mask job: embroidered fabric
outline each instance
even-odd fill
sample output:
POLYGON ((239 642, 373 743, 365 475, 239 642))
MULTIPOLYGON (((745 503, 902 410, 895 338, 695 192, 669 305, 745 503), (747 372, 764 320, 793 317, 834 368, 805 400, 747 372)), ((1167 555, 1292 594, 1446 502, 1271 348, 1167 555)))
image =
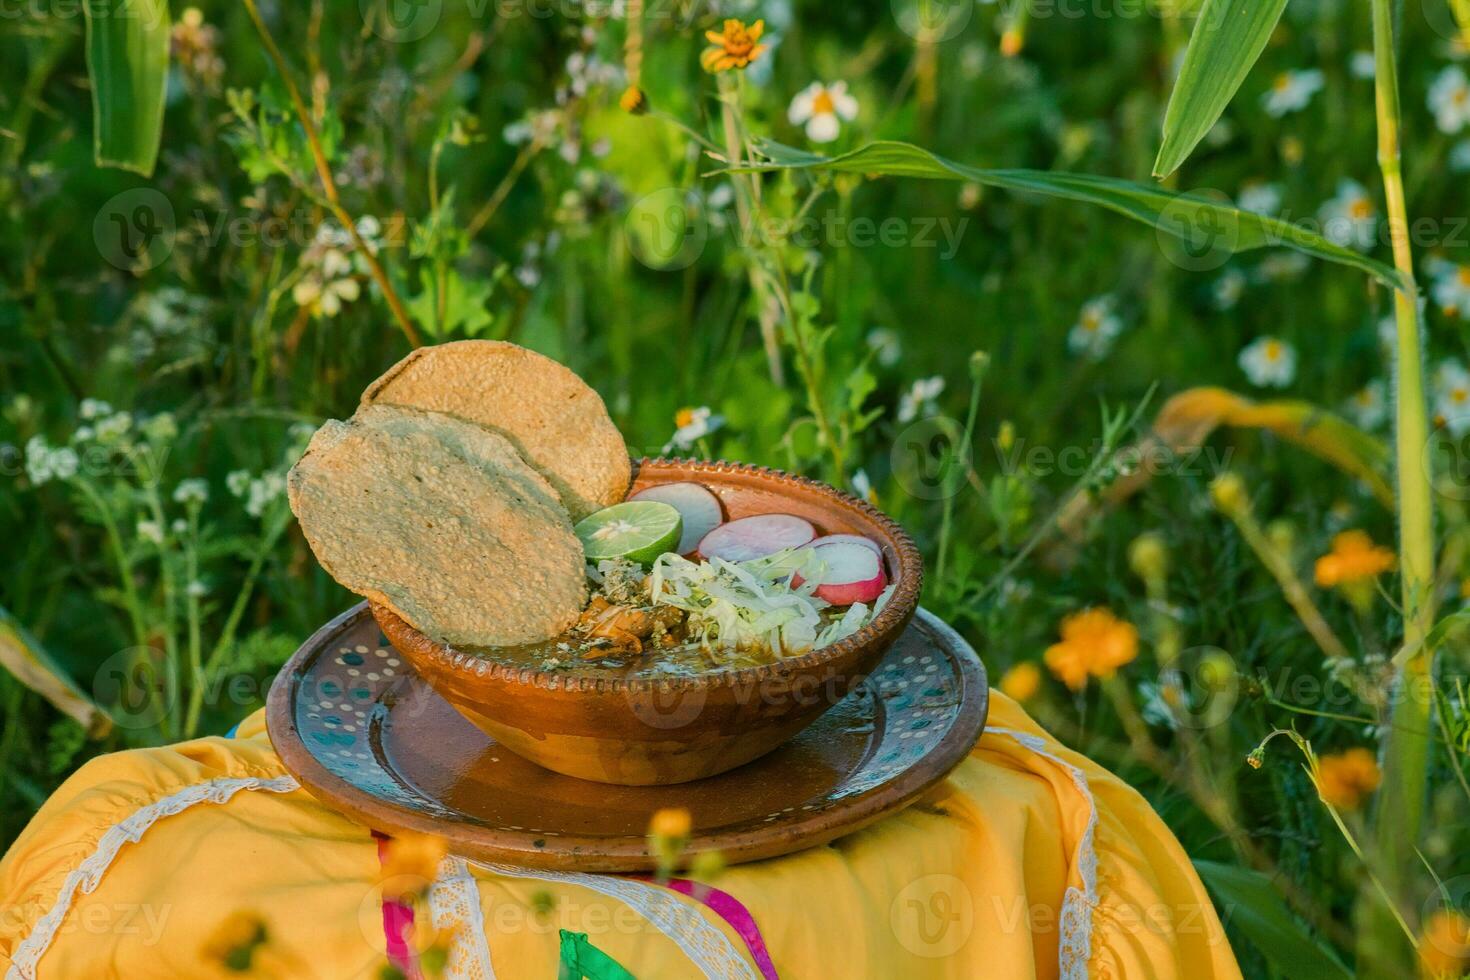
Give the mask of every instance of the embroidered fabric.
MULTIPOLYGON (((578 885, 621 901, 645 917, 678 945, 709 980, 760 980, 759 976, 722 931, 712 925, 697 911, 671 892, 636 879, 574 872, 534 871, 501 865, 477 864, 494 874, 578 885)), ((483 943, 483 923, 479 923, 478 935, 483 943)))
POLYGON ((464 859, 450 856, 442 860, 429 893, 429 906, 432 924, 438 929, 452 932, 453 936, 445 968, 445 976, 451 980, 496 980, 484 928, 484 921, 476 882, 464 859))
POLYGON ((281 793, 292 792, 300 787, 294 776, 284 775, 276 778, 243 777, 239 778, 218 778, 192 785, 137 810, 128 817, 111 827, 101 836, 94 851, 66 876, 52 908, 35 923, 29 935, 16 948, 5 980, 34 980, 38 963, 52 942, 79 889, 85 894, 93 892, 125 843, 137 843, 149 828, 160 819, 177 814, 199 803, 223 804, 241 790, 262 790, 281 793))
POLYGON ((1083 889, 1070 886, 1066 889, 1059 921, 1059 973, 1061 980, 1088 980, 1088 965, 1092 951, 1092 912, 1098 905, 1096 835, 1099 819, 1097 807, 1085 774, 1081 769, 1066 762, 1048 750, 1045 740, 1032 734, 1001 728, 989 728, 985 733, 1006 735, 1024 747, 1053 762, 1067 772, 1089 806, 1089 817, 1077 851, 1076 860, 1083 889))

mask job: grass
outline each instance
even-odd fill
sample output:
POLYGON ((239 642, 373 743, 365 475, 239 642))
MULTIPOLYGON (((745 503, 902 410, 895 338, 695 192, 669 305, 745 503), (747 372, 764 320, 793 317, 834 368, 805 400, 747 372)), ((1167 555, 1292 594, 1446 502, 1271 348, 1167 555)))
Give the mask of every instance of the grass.
MULTIPOLYGON (((951 183, 812 174, 706 177, 755 136, 835 153, 878 139, 908 140, 975 166, 1070 170, 1147 182, 1187 17, 1029 17, 1018 56, 1000 54, 1003 7, 978 6, 956 37, 916 44, 883 5, 730 3, 731 16, 764 17, 775 44, 743 75, 708 76, 698 66, 709 10, 647 10, 640 59, 648 114, 622 111, 625 25, 615 19, 476 15, 452 3, 423 38, 398 43, 365 28, 356 4, 268 5, 259 11, 281 58, 259 45, 254 4, 204 3, 202 25, 178 27, 162 157, 152 181, 92 166, 80 22, 28 11, 5 36, 0 103, 0 423, 0 533, 8 543, 0 604, 35 636, 54 665, 118 719, 102 737, 0 672, 0 840, 9 841, 60 780, 93 754, 225 729, 259 705, 273 672, 299 641, 351 600, 316 567, 279 497, 278 475, 312 425, 350 412, 363 385, 405 352, 409 338, 507 337, 561 358, 600 389, 634 451, 656 453, 674 437, 679 410, 706 405, 722 423, 682 450, 770 464, 864 487, 922 541, 932 575, 924 601, 976 644, 995 682, 1020 663, 1039 664, 1067 614, 1098 605, 1140 628, 1139 659, 1075 692, 1048 675, 1026 706, 1064 740, 1107 764, 1147 795, 1195 859, 1263 871, 1288 904, 1290 926, 1352 965, 1354 899, 1383 871, 1362 798, 1329 808, 1300 752, 1281 739, 1250 755, 1274 730, 1294 729, 1317 757, 1381 742, 1390 709, 1381 684, 1403 628, 1395 576, 1383 575, 1366 606, 1312 583, 1312 563, 1348 527, 1392 543, 1395 514, 1330 463, 1266 431, 1222 429, 1111 510, 1092 505, 1134 481, 1112 452, 1142 438, 1168 397, 1205 384, 1344 410, 1355 391, 1390 378, 1379 328, 1393 297, 1357 274, 1263 250, 1197 268, 1148 230, 1099 211, 951 183), (812 80, 845 80, 861 108, 832 144, 811 145, 787 106, 812 80), (1284 390, 1255 388, 1236 358, 1262 335, 1290 343, 1298 361, 1284 390), (1069 343, 1086 302, 1107 295, 1120 329, 1093 357, 1069 343), (1225 469, 1244 477, 1257 534, 1212 505, 1210 485, 1225 469), (166 256, 140 267, 119 246, 159 222, 173 229, 166 256), (1165 546, 1167 569, 1134 574, 1129 549, 1146 532, 1165 546), (1057 532, 1067 503, 1096 512, 1074 539, 1057 532), (1196 707, 1161 711, 1156 694, 1187 689, 1196 707), (1348 656, 1323 655, 1324 627, 1348 656), (203 479, 205 500, 177 489, 203 479)), ((1351 4, 1294 2, 1223 120, 1169 185, 1238 197, 1253 182, 1277 185, 1282 217, 1310 221, 1347 177, 1365 187, 1381 222, 1372 81, 1354 74, 1355 54, 1373 49, 1370 18, 1351 4), (1261 99, 1280 71, 1321 69, 1325 84, 1300 110, 1272 117, 1261 99)), ((1426 290, 1470 262, 1456 134, 1437 127, 1427 93, 1455 56, 1431 22, 1406 11, 1399 22, 1404 195, 1426 290)), ((1407 932, 1416 935, 1466 872, 1464 656, 1451 631, 1439 659, 1424 832, 1391 874, 1407 932)), ((1466 524, 1456 419, 1430 440, 1439 480, 1439 606, 1459 608, 1466 524)), ((1466 358, 1465 317, 1431 300, 1425 315, 1429 364, 1466 358)), ((1232 923, 1230 936, 1248 976, 1287 975, 1281 951, 1232 923)), ((1388 442, 1388 412, 1364 426, 1388 442)))

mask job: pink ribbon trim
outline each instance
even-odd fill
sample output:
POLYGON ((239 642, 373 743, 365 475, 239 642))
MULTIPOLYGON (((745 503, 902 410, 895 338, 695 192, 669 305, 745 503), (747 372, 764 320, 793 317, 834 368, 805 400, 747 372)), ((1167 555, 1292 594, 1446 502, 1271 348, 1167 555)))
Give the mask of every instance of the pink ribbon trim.
MULTIPOLYGON (((672 878, 662 883, 668 888, 702 903, 721 917, 743 940, 764 980, 779 980, 779 976, 758 926, 748 909, 735 897, 721 890, 702 883, 680 878, 672 878)), ((632 875, 640 880, 655 881, 653 877, 646 875, 632 875)))

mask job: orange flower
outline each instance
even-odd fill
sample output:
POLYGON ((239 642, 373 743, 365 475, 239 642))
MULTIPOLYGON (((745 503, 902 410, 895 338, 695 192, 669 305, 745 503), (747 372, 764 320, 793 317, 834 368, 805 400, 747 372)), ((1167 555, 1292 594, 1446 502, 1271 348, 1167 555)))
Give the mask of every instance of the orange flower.
POLYGON ((669 839, 683 839, 689 837, 692 827, 691 815, 686 808, 664 808, 655 812, 650 820, 649 835, 669 839))
POLYGON ((1046 650, 1044 661, 1053 674, 1074 691, 1084 687, 1089 676, 1108 679, 1120 668, 1137 657, 1138 635, 1136 627, 1118 618, 1106 608, 1090 608, 1066 617, 1060 627, 1061 641, 1046 650))
POLYGON ((1325 588, 1371 579, 1393 568, 1396 563, 1395 555, 1390 549, 1375 545, 1367 533, 1360 530, 1349 530, 1336 535, 1333 540, 1332 551, 1318 559, 1315 566, 1315 577, 1317 584, 1325 588))
POLYGON ((1006 695, 1019 702, 1027 701, 1038 693, 1041 683, 1041 674, 1037 665, 1033 662, 1026 661, 1011 667, 1000 680, 999 688, 1006 695))
POLYGON ((744 69, 766 50, 766 45, 757 43, 764 32, 764 20, 758 20, 748 28, 741 20, 731 18, 725 21, 721 31, 706 31, 706 37, 712 44, 702 52, 701 65, 707 72, 716 73, 733 69, 744 69))
POLYGON ((1422 972, 1426 977, 1441 978, 1458 978, 1470 971, 1470 920, 1458 912, 1441 910, 1431 915, 1424 925, 1422 938, 1418 948, 1418 954, 1422 972))
POLYGON ((1341 810, 1356 810, 1377 788, 1381 780, 1381 772, 1374 756, 1367 748, 1357 747, 1342 753, 1320 757, 1317 773, 1317 786, 1320 798, 1327 803, 1341 810))

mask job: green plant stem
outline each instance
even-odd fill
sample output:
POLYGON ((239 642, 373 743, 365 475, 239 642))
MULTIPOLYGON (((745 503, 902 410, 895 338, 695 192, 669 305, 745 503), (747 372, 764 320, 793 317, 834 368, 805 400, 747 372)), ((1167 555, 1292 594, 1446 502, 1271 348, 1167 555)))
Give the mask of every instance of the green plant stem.
POLYGON ((266 560, 272 552, 277 542, 290 523, 290 511, 277 504, 281 512, 276 515, 261 540, 217 640, 202 668, 202 682, 191 690, 186 715, 186 730, 194 731, 197 727, 206 691, 213 682, 225 653, 232 647, 240 623, 266 560))
POLYGON ((419 347, 422 343, 411 318, 381 264, 362 238, 353 219, 342 204, 331 169, 311 114, 280 50, 274 41, 260 14, 255 0, 241 0, 287 90, 309 145, 328 205, 334 216, 351 237, 357 250, 361 254, 407 340, 412 347, 419 347))
MULTIPOLYGON (((194 585, 198 578, 199 506, 191 503, 189 510, 188 525, 188 539, 185 544, 186 572, 185 596, 188 634, 187 650, 190 679, 190 705, 194 699, 194 693, 204 687, 204 676, 202 664, 201 616, 199 597, 195 594, 194 585)), ((183 737, 187 739, 196 736, 197 716, 186 713, 183 737)))
MULTIPOLYGON (((959 459, 951 459, 947 465, 962 464, 968 468, 972 466, 971 449, 983 383, 983 377, 973 377, 965 424, 960 445, 954 450, 960 454, 959 459)), ((946 495, 942 503, 941 527, 937 560, 937 578, 942 584, 946 578, 947 559, 952 528, 955 500, 961 490, 959 486, 946 495)))
MULTIPOLYGON (((745 159, 743 139, 740 132, 739 117, 741 109, 739 78, 726 71, 717 77, 727 167, 741 166, 745 159)), ((736 211, 743 241, 747 243, 755 242, 761 231, 754 224, 754 208, 758 190, 758 177, 754 174, 732 176, 736 211)), ((773 383, 784 388, 785 379, 774 322, 758 309, 758 319, 769 372, 773 383)), ((766 292, 763 277, 755 263, 750 263, 749 279, 759 307, 761 298, 766 292)))
POLYGON ((1396 903, 1402 903, 1423 825, 1429 757, 1431 719, 1428 686, 1432 679, 1434 649, 1428 641, 1433 619, 1432 588, 1434 569, 1433 504, 1426 454, 1429 436, 1413 264, 1400 158, 1400 110, 1391 0, 1372 0, 1378 152, 1395 267, 1403 282, 1394 294, 1396 329, 1396 461, 1398 489, 1401 581, 1405 647, 1415 651, 1399 668, 1383 758, 1383 781, 1372 820, 1377 864, 1384 871, 1383 895, 1366 891, 1360 898, 1368 924, 1360 933, 1360 964, 1366 977, 1387 977, 1401 971, 1406 956, 1390 914, 1397 916, 1396 903))
POLYGON ((1232 510, 1227 513, 1249 546, 1273 577, 1295 613, 1326 656, 1331 660, 1347 663, 1353 662, 1350 653, 1332 629, 1310 596, 1291 564, 1270 541, 1249 507, 1241 510, 1232 510))

